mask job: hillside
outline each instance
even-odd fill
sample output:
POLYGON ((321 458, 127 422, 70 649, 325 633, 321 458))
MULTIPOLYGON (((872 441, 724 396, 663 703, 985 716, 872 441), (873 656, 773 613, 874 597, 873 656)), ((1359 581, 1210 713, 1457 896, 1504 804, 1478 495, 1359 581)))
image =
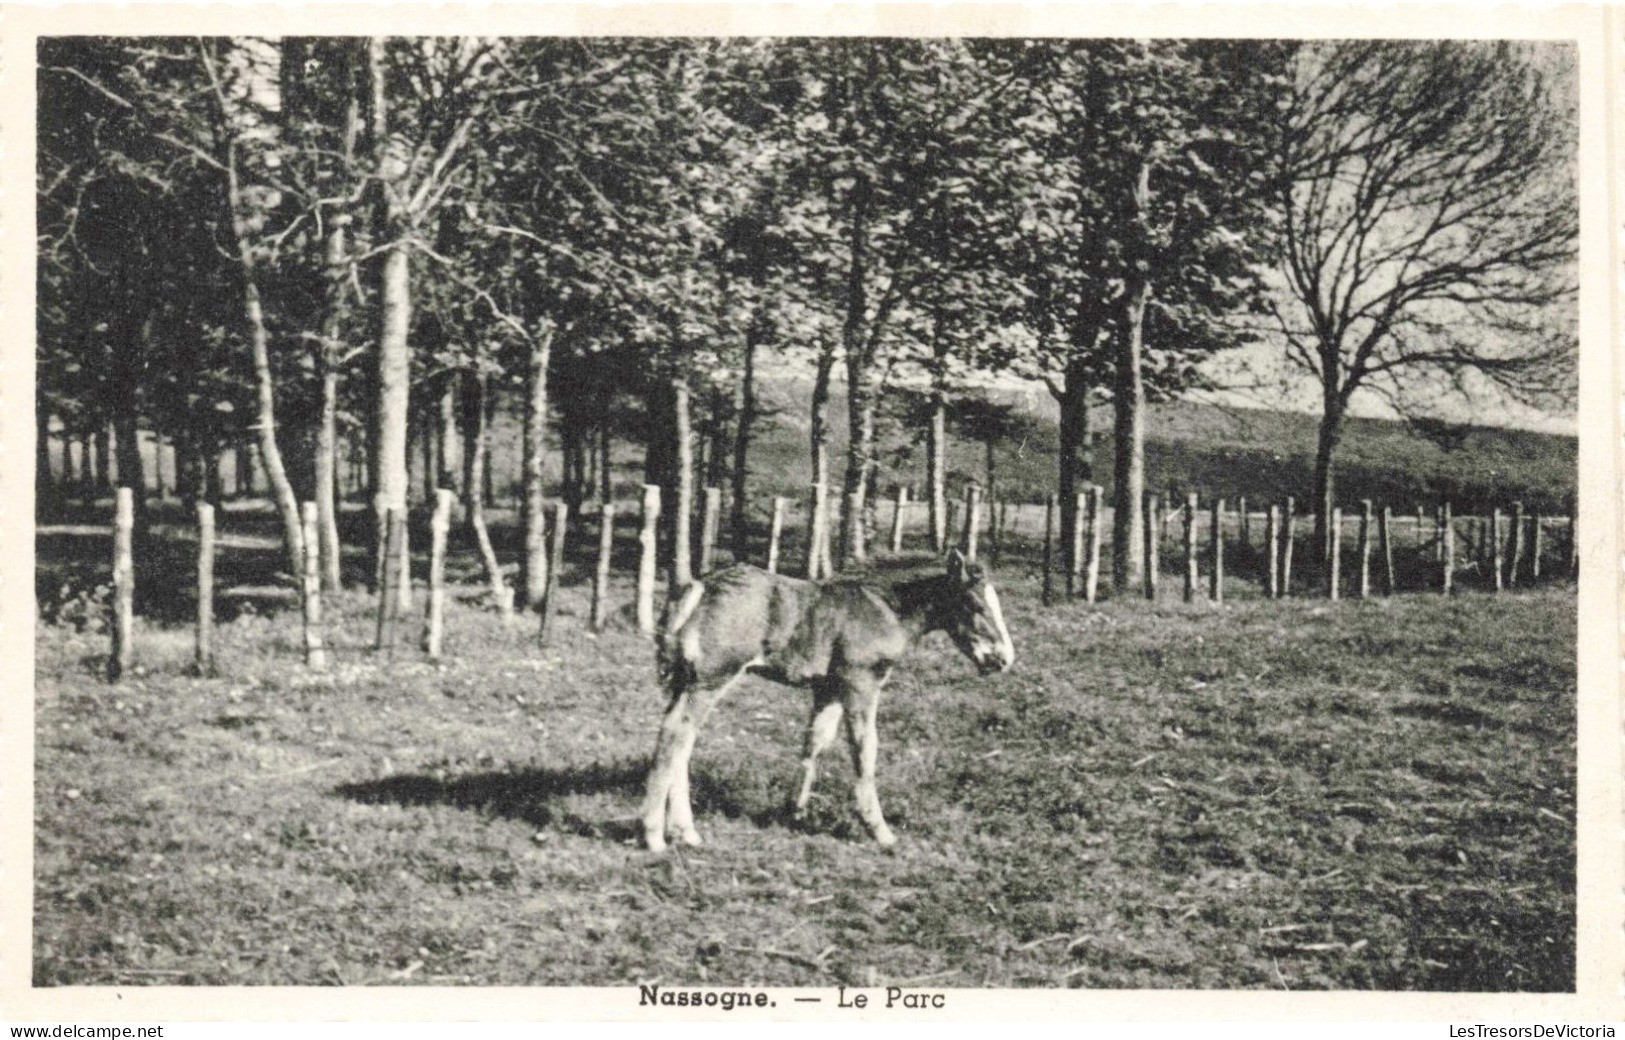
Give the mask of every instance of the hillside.
MULTIPOLYGON (((1339 455, 1339 499, 1349 508, 1365 497, 1403 512, 1449 499, 1460 513, 1521 500, 1531 512, 1566 513, 1576 486, 1578 445, 1576 437, 1488 427, 1425 430, 1393 420, 1350 418, 1339 455)), ((1147 486, 1180 496, 1192 489, 1205 496, 1246 496, 1257 504, 1295 495, 1302 504, 1311 497, 1317 418, 1305 413, 1234 408, 1188 402, 1171 402, 1150 406, 1147 433, 1147 486)), ((810 379, 782 374, 761 380, 762 418, 750 453, 754 493, 760 500, 775 494, 801 497, 810 478, 807 444, 810 379)), ((1002 394, 1002 400, 1032 417, 1026 436, 994 446, 995 492, 1003 500, 1040 501, 1055 488, 1056 408, 1046 393, 1002 394)), ((918 491, 924 480, 923 432, 882 417, 879 486, 889 492, 901 483, 918 491)), ((493 463, 498 505, 514 501, 519 473, 519 424, 515 416, 500 413, 493 429, 493 463)), ((986 447, 950 433, 949 492, 958 496, 969 479, 987 483, 986 447)), ((642 480, 643 446, 619 440, 615 447, 618 496, 632 498, 642 480)), ((1095 479, 1111 488, 1111 410, 1102 406, 1093 413, 1095 479)), ((847 419, 843 386, 835 385, 830 408, 833 437, 832 466, 837 476, 843 472, 847 419)), ((143 437, 149 487, 155 480, 151 441, 143 437)), ((547 458, 549 480, 559 477, 556 445, 547 458)), ((412 451, 414 481, 421 487, 421 453, 412 451)), ((174 461, 166 448, 166 484, 173 484, 174 461)), ((225 477, 229 486, 235 482, 228 454, 225 477)), ((53 469, 60 475, 56 450, 53 445, 53 469)))
MULTIPOLYGON (((1577 480, 1577 438, 1525 431, 1480 427, 1427 431, 1393 420, 1350 418, 1339 455, 1339 497, 1351 507, 1365 496, 1402 510, 1447 499, 1463 510, 1522 500, 1531 511, 1564 512, 1577 480)), ((1301 413, 1229 408, 1186 402, 1151 405, 1147 431, 1147 481, 1149 488, 1269 501, 1292 495, 1310 498, 1318 417, 1301 413)), ((753 446, 752 469, 762 493, 799 493, 807 478, 807 380, 782 376, 765 382, 762 396, 771 413, 753 446)), ((1057 439, 1054 402, 1043 392, 1004 395, 1005 401, 1033 415, 1036 429, 1023 441, 995 446, 995 481, 1000 497, 1037 501, 1054 489, 1057 439)), ((924 481, 923 432, 883 423, 880 486, 918 485, 924 481)), ((950 485, 955 492, 968 479, 986 480, 986 454, 983 446, 954 436, 949 455, 950 485)), ((1111 411, 1103 406, 1091 418, 1096 437, 1094 471, 1096 480, 1111 487, 1111 411)), ((845 395, 838 387, 830 406, 840 472, 846 426, 845 395)))

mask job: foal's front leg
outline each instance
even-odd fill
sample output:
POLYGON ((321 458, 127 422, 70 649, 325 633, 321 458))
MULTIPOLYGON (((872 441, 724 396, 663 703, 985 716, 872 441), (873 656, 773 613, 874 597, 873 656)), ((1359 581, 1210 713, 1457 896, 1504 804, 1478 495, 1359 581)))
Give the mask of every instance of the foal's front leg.
POLYGON ((675 787, 678 770, 686 774, 687 760, 696 738, 697 728, 692 710, 691 689, 675 693, 663 720, 647 781, 646 794, 641 816, 646 846, 652 852, 661 852, 666 848, 667 802, 675 787))
POLYGON ((878 746, 876 720, 880 682, 866 675, 846 679, 844 700, 846 729, 856 774, 854 793, 859 814, 874 839, 882 846, 892 846, 897 839, 884 819, 878 797, 875 775, 878 746))
POLYGON ((703 681, 697 682, 675 697, 663 723, 653 765, 650 772, 642 816, 646 846, 652 851, 659 852, 665 848, 668 828, 686 845, 697 846, 704 844, 694 824, 689 792, 690 764, 699 729, 715 705, 745 672, 741 668, 717 685, 703 681))

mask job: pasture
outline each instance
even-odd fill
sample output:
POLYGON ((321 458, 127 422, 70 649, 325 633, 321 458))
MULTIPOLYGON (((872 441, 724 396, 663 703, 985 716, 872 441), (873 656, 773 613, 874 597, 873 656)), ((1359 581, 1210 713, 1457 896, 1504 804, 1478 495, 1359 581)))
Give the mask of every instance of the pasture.
MULTIPOLYGON (((332 670, 312 675, 300 663, 298 610, 245 610, 216 629, 217 677, 190 676, 190 629, 153 611, 138 627, 137 672, 115 688, 102 680, 106 633, 42 621, 36 651, 35 984, 720 984, 1316 988, 1562 991, 1574 986, 1575 599, 1570 583, 1513 593, 1409 594, 1358 603, 1232 595, 1223 606, 1131 600, 1041 608, 1034 556, 1009 553, 995 572, 1018 653, 1011 673, 983 678, 938 635, 901 668, 881 700, 879 790, 900 845, 889 853, 866 841, 851 805, 847 756, 831 749, 805 825, 789 822, 807 694, 747 679, 712 716, 695 754, 693 802, 706 847, 653 857, 638 846, 635 816, 661 710, 651 647, 622 615, 601 635, 587 632, 586 561, 571 561, 551 646, 537 649, 531 618, 505 629, 466 586, 448 614, 447 661, 424 663, 412 621, 391 660, 372 652, 372 604, 359 592, 327 599, 332 670)), ((617 604, 633 599, 624 569, 613 587, 617 604)))

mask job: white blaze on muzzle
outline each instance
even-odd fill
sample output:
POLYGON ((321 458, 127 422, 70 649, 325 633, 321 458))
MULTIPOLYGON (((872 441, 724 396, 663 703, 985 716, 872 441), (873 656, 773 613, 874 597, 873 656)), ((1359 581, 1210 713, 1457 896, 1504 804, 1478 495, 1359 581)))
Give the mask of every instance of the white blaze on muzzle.
POLYGON ((1014 659, 1013 643, 1005 623, 1000 602, 997 593, 991 584, 986 584, 983 589, 984 597, 990 616, 998 635, 998 643, 996 651, 1003 669, 1007 670, 1012 666, 1014 659))

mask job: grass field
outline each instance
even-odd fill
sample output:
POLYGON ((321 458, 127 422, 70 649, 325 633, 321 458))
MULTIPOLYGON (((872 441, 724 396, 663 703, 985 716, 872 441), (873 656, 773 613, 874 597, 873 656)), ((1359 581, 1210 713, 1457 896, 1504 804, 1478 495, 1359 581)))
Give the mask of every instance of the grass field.
POLYGON ((1007 559, 998 575, 1019 657, 1009 675, 983 678, 936 636, 891 683, 881 707, 880 795, 901 843, 891 855, 860 839, 844 756, 831 753, 806 826, 784 820, 807 706, 804 693, 747 681, 715 715, 695 754, 694 803, 708 847, 654 858, 635 845, 632 819, 662 706, 648 645, 621 618, 602 636, 586 633, 581 561, 571 565, 553 647, 537 649, 529 620, 506 629, 474 602, 453 603, 444 665, 421 661, 414 622, 390 661, 372 653, 370 608, 358 592, 329 603, 336 665, 324 676, 299 665, 297 614, 262 603, 219 628, 219 676, 189 677, 190 630, 144 621, 138 636, 139 674, 115 688, 100 679, 106 635, 43 622, 38 629, 34 977, 36 984, 620 984, 646 982, 1012 986, 1571 990, 1575 973, 1575 599, 1572 585, 1446 599, 1421 592, 1373 602, 1264 601, 1239 595, 1223 606, 1131 601, 1040 607, 1031 559, 1007 559))

